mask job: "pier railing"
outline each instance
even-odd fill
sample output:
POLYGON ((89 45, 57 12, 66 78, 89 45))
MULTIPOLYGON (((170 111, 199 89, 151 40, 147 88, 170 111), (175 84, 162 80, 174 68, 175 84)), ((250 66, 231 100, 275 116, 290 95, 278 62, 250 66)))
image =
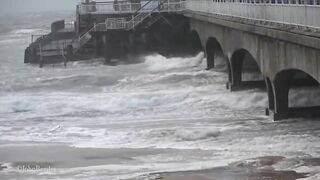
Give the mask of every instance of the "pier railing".
POLYGON ((126 18, 107 18, 105 22, 107 31, 109 29, 126 29, 128 30, 133 29, 138 25, 142 23, 146 18, 151 17, 150 22, 154 23, 157 20, 159 20, 159 16, 152 17, 152 14, 156 13, 169 12, 177 12, 185 10, 186 4, 187 3, 183 0, 152 0, 142 6, 141 7, 138 11, 134 13, 135 15, 129 20, 124 19, 126 18))
POLYGON ((220 15, 230 17, 240 18, 265 22, 275 23, 288 25, 306 28, 316 29, 320 30, 320 0, 187 0, 187 5, 186 9, 188 10, 220 15))
MULTIPOLYGON (((131 3, 128 1, 120 1, 116 3, 112 2, 98 2, 94 4, 79 4, 78 7, 78 12, 80 15, 89 14, 129 14, 134 13, 139 10, 141 12, 149 12, 159 5, 160 0, 151 0, 151 2, 147 0, 143 1, 140 2, 142 3, 131 3), (144 6, 144 7, 145 8, 141 9, 140 8, 144 6)), ((167 12, 179 10, 176 6, 183 4, 180 2, 184 1, 183 5, 186 5, 185 4, 184 0, 168 0, 168 3, 164 5, 163 12, 167 12)))
POLYGON ((132 3, 128 1, 120 1, 116 2, 116 3, 112 1, 113 2, 97 2, 93 4, 80 4, 78 5, 79 13, 80 15, 87 14, 118 14, 133 13, 137 11, 142 6, 146 3, 148 3, 148 1, 143 1, 140 3, 132 3))

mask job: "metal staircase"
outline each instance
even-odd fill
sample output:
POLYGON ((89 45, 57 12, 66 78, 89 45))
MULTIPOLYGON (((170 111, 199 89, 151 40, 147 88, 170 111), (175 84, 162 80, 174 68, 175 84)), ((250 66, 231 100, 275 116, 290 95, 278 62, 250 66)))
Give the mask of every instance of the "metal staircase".
POLYGON ((129 30, 135 29, 138 25, 139 25, 145 20, 149 17, 151 17, 151 20, 149 21, 156 21, 159 19, 156 17, 152 18, 151 15, 156 12, 160 13, 160 12, 163 7, 164 3, 168 2, 168 0, 159 0, 157 6, 152 8, 151 10, 149 9, 148 8, 149 12, 148 11, 144 11, 144 7, 148 7, 148 4, 152 2, 154 2, 154 0, 153 0, 148 1, 141 9, 137 11, 136 16, 135 16, 129 21, 127 23, 126 29, 129 30))
POLYGON ((122 32, 127 31, 149 28, 157 22, 162 19, 168 22, 163 15, 163 13, 183 11, 186 7, 186 0, 145 0, 138 3, 134 3, 127 1, 125 11, 121 10, 115 8, 115 4, 107 3, 102 5, 109 8, 97 8, 97 12, 105 13, 111 16, 111 18, 106 18, 104 22, 94 24, 94 25, 85 31, 85 33, 77 37, 73 37, 61 40, 57 38, 51 37, 51 35, 39 35, 32 36, 32 42, 29 47, 25 51, 25 63, 39 62, 41 65, 47 62, 45 59, 61 56, 66 63, 69 60, 72 53, 74 54, 78 53, 80 49, 88 45, 92 37, 93 32, 120 31, 122 32), (37 40, 33 41, 34 37, 37 40))
POLYGON ((144 24, 143 28, 148 28, 158 21, 162 18, 164 18, 161 13, 164 12, 174 12, 184 10, 185 6, 185 1, 181 0, 178 1, 174 0, 149 0, 135 12, 130 20, 126 20, 125 18, 108 18, 102 23, 95 24, 85 33, 78 38, 74 39, 72 43, 75 52, 77 51, 91 40, 91 33, 95 31, 101 31, 120 30, 124 30, 128 31, 137 29, 139 25, 144 24))
POLYGON ((144 28, 148 28, 152 26, 153 24, 157 22, 162 18, 164 17, 159 13, 156 14, 151 16, 153 17, 149 18, 151 19, 149 20, 145 23, 144 28))
POLYGON ((80 49, 80 48, 91 40, 92 36, 91 37, 91 32, 95 31, 96 27, 95 23, 92 28, 90 28, 87 32, 75 39, 74 40, 72 43, 73 48, 76 50, 80 49))
POLYGON ((160 14, 164 9, 165 2, 166 3, 170 1, 168 0, 150 0, 134 13, 134 15, 131 20, 127 21, 123 19, 119 19, 109 18, 106 19, 106 29, 118 29, 131 30, 135 29, 141 24, 150 16, 149 20, 150 26, 156 22, 162 17, 160 16, 152 16, 152 14, 156 13, 160 14))

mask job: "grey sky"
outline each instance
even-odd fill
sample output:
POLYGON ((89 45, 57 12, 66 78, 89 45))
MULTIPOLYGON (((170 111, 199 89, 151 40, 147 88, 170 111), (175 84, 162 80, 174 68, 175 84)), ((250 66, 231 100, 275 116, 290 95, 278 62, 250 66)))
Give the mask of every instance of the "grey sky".
POLYGON ((39 11, 47 11, 52 10, 50 11, 61 10, 75 10, 75 7, 78 2, 81 2, 81 0, 0 0, 0 13, 20 12, 39 11))

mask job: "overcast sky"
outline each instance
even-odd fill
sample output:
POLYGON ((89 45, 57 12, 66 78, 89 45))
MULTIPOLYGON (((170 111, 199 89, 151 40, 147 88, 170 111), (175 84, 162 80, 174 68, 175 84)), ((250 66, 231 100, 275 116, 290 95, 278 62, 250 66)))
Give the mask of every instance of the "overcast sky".
POLYGON ((80 0, 0 0, 0 11, 1 13, 20 12, 41 11, 45 11, 52 10, 50 11, 61 10, 75 10, 76 6, 77 3, 82 1, 80 0))

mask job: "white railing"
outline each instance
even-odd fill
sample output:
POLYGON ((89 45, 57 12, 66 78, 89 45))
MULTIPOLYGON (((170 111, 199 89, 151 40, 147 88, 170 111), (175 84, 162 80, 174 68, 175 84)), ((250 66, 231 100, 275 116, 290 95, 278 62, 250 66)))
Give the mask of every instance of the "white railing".
POLYGON ((67 29, 74 29, 75 27, 75 21, 71 21, 69 22, 65 22, 64 28, 67 29))
MULTIPOLYGON (((186 2, 183 0, 153 0, 155 1, 150 1, 139 9, 139 13, 137 14, 131 19, 127 21, 123 18, 107 18, 105 24, 106 22, 106 29, 126 29, 128 30, 133 29, 142 22, 148 17, 149 17, 153 14, 151 13, 173 12, 177 12, 185 10, 186 6, 186 2)), ((160 17, 156 17, 157 20, 160 17)), ((153 19, 149 20, 152 21, 153 19)))
POLYGON ((76 39, 75 39, 73 43, 72 43, 74 48, 78 49, 88 42, 91 38, 91 32, 95 31, 96 29, 96 24, 94 24, 92 28, 91 28, 84 34, 78 37, 80 38, 76 39))
MULTIPOLYGON (((78 7, 78 12, 80 15, 89 14, 129 14, 134 13, 139 10, 141 12, 148 12, 152 10, 159 5, 160 0, 155 0, 152 2, 150 2, 146 0, 147 1, 141 1, 141 3, 131 3, 126 1, 124 2, 120 2, 116 3, 110 2, 98 3, 94 5, 90 4, 79 4, 78 7), (142 7, 146 6, 142 9, 139 8, 142 7)), ((181 5, 180 1, 173 0, 169 0, 167 5, 165 4, 167 11, 176 11, 174 10, 179 8, 175 7, 181 5)))
POLYGON ((138 10, 138 6, 140 6, 140 4, 130 3, 122 4, 104 3, 100 3, 102 4, 90 5, 86 5, 84 4, 78 5, 80 15, 87 14, 119 14, 128 13, 132 13, 138 10))
MULTIPOLYGON (((127 22, 125 18, 107 18, 105 24, 105 28, 108 29, 125 29, 127 26, 127 22)), ((102 30, 104 29, 100 27, 98 30, 102 30)))
POLYGON ((187 0, 186 10, 188 10, 208 13, 213 14, 229 16, 239 18, 269 22, 299 26, 320 29, 320 4, 320 0, 278 0, 247 0, 241 1, 237 0, 233 1, 227 0, 187 0))
POLYGON ((116 2, 118 3, 110 2, 98 3, 94 5, 90 4, 79 4, 78 6, 78 10, 80 15, 87 14, 120 14, 133 13, 137 11, 142 6, 146 3, 147 3, 147 1, 143 1, 140 3, 132 3, 125 1, 123 2, 116 2))

